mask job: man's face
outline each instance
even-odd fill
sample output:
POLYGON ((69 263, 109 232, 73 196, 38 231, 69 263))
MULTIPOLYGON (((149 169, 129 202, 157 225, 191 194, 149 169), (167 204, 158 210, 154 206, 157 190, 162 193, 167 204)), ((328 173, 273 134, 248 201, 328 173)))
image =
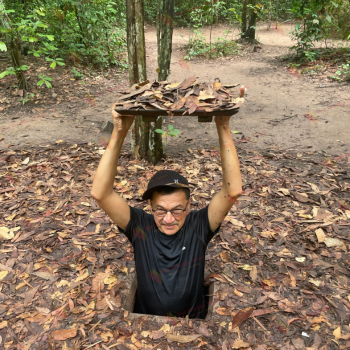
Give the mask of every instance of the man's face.
POLYGON ((160 231, 168 235, 172 235, 179 231, 183 225, 185 221, 186 217, 189 213, 190 207, 190 198, 188 201, 184 192, 180 190, 175 192, 171 194, 162 194, 155 192, 153 193, 152 200, 148 200, 150 205, 153 210, 166 210, 187 209, 179 215, 174 216, 172 213, 168 212, 163 216, 158 216, 158 214, 152 211, 156 224, 160 231))

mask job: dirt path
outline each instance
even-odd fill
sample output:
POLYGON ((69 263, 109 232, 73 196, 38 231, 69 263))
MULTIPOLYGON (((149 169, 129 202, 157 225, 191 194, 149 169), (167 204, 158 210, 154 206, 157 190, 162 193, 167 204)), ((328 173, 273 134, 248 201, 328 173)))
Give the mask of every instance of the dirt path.
MULTIPOLYGON (((170 81, 180 81, 189 76, 195 75, 201 80, 212 81, 218 76, 223 83, 239 83, 248 87, 247 102, 231 121, 232 130, 242 132, 232 137, 245 148, 262 149, 288 149, 292 148, 302 151, 325 151, 330 155, 339 156, 350 151, 350 110, 349 85, 342 85, 324 80, 313 81, 310 77, 301 76, 296 72, 288 72, 276 57, 288 53, 288 48, 292 43, 289 35, 291 26, 283 26, 276 30, 263 27, 258 31, 258 37, 262 44, 262 49, 256 53, 251 53, 249 57, 226 58, 214 60, 193 60, 188 64, 182 60, 184 54, 183 47, 189 39, 189 29, 176 29, 174 33, 174 47, 172 56, 170 81)), ((0 143, 0 148, 13 147, 25 147, 26 143, 42 145, 49 141, 63 140, 75 143, 96 141, 101 148, 108 141, 109 133, 100 133, 99 129, 104 122, 110 119, 110 108, 115 99, 115 93, 102 93, 91 100, 87 100, 77 104, 69 103, 50 106, 46 109, 15 119, 8 115, 0 120, 0 129, 3 139, 0 143)), ((182 132, 177 139, 171 139, 167 147, 167 152, 171 154, 195 145, 206 148, 216 148, 218 143, 214 123, 198 123, 195 117, 183 117, 174 120, 174 126, 182 132)), ((146 33, 148 79, 157 79, 157 58, 156 35, 154 28, 147 28, 146 33)), ((223 37, 225 27, 219 27, 213 29, 212 38, 223 37)), ((126 75, 115 85, 126 86, 126 75)), ((210 29, 205 29, 204 33, 208 39, 210 29)))

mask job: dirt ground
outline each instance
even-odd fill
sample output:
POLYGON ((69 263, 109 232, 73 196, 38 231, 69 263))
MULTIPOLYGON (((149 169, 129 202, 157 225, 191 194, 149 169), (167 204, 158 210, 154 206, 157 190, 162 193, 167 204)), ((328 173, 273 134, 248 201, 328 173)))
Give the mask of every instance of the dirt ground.
MULTIPOLYGON (((262 42, 261 49, 244 57, 222 58, 213 60, 195 59, 188 64, 182 59, 185 53, 183 49, 189 38, 190 29, 175 29, 170 81, 180 81, 187 77, 195 75, 201 80, 212 81, 218 77, 224 83, 240 83, 247 87, 246 103, 237 115, 231 119, 232 130, 239 131, 233 138, 244 147, 261 150, 270 148, 308 150, 319 152, 323 151, 330 155, 339 156, 350 151, 349 127, 350 123, 349 115, 350 111, 349 86, 320 77, 316 79, 288 70, 278 58, 288 53, 288 49, 293 43, 289 35, 291 25, 268 29, 264 26, 259 29, 257 37, 262 42)), ((45 103, 36 108, 29 104, 11 109, 1 114, 0 125, 0 145, 2 149, 44 144, 49 141, 63 140, 71 143, 82 142, 96 142, 100 147, 105 146, 110 134, 99 132, 103 123, 111 119, 110 108, 115 99, 116 93, 110 90, 127 87, 127 72, 113 80, 106 81, 103 77, 97 77, 95 83, 98 88, 93 96, 81 94, 74 100, 69 97, 59 102, 45 103)), ((167 154, 174 154, 190 145, 207 148, 217 147, 218 142, 214 123, 198 123, 196 117, 180 117, 171 122, 182 132, 177 139, 172 138, 167 146, 167 154)), ((156 33, 154 28, 146 27, 147 62, 148 79, 157 79, 157 58, 156 33)), ((213 39, 224 36, 225 27, 216 27, 212 34, 213 39)), ((66 96, 75 95, 78 89, 72 88, 66 96)), ((209 35, 209 27, 203 31, 208 41, 209 35)))

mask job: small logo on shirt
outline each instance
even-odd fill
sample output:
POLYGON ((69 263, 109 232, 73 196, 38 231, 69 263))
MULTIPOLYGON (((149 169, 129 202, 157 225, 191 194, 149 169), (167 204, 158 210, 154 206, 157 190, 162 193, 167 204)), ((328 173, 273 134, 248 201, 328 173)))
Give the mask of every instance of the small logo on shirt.
POLYGON ((144 241, 146 240, 146 235, 143 229, 138 226, 135 229, 134 227, 133 233, 135 237, 139 238, 144 241))
POLYGON ((187 247, 182 247, 182 250, 185 250, 186 248, 187 247))
POLYGON ((178 183, 179 180, 178 179, 174 179, 174 183, 178 183))
POLYGON ((149 272, 149 275, 152 280, 158 282, 160 284, 162 284, 162 278, 160 274, 153 269, 153 271, 149 272))

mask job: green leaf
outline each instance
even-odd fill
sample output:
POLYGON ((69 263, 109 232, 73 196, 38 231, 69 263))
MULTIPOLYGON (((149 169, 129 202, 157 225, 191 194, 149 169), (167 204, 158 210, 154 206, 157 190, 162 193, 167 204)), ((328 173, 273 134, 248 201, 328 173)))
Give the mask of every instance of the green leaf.
POLYGON ((7 51, 7 47, 5 43, 0 41, 0 51, 5 51, 6 52, 7 51))
POLYGON ((43 11, 37 10, 36 11, 37 13, 42 16, 45 16, 45 13, 41 12, 43 11))
POLYGON ((50 66, 50 68, 55 68, 56 66, 56 61, 53 61, 50 66))
POLYGON ((170 124, 168 126, 169 131, 172 131, 174 128, 174 126, 170 124))
MULTIPOLYGON (((50 89, 52 88, 52 86, 46 79, 45 82, 46 86, 50 89)), ((51 78, 51 80, 52 80, 52 79, 51 78)))
POLYGON ((345 33, 342 39, 344 40, 349 39, 350 39, 350 31, 346 33, 345 33))
POLYGON ((12 74, 12 75, 16 73, 13 71, 3 71, 2 73, 1 71, 0 78, 1 79, 6 76, 10 74, 12 74))
POLYGON ((29 37, 29 42, 36 42, 39 40, 37 38, 33 37, 29 37))
POLYGON ((51 41, 55 40, 54 39, 54 36, 52 35, 44 35, 51 41))
MULTIPOLYGON (((177 129, 173 129, 171 132, 171 136, 177 137, 177 135, 181 132, 177 129)), ((169 134, 170 136, 170 131, 169 134)))
POLYGON ((37 83, 37 85, 41 86, 44 82, 44 80, 39 80, 37 83))
POLYGON ((240 134, 242 132, 236 131, 231 130, 231 133, 236 134, 240 134))
POLYGON ((65 63, 57 61, 57 64, 61 66, 64 66, 65 64, 65 63))
POLYGON ((155 132, 158 133, 163 134, 165 131, 161 129, 155 129, 155 132))

